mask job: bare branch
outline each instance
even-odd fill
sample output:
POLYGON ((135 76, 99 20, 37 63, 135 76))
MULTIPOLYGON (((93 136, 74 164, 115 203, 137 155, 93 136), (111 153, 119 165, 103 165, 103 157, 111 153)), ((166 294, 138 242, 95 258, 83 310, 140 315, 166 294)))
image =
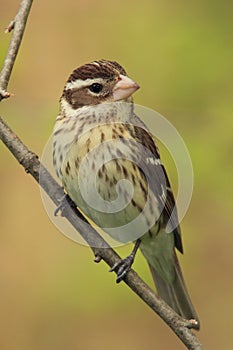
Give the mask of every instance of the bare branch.
MULTIPOLYGON (((25 28, 28 16, 33 0, 22 0, 17 14, 16 15, 14 21, 14 29, 11 40, 10 44, 0 75, 0 101, 5 98, 8 98, 11 94, 6 92, 11 73, 14 65, 19 48, 21 43, 25 28)), ((11 22, 9 26, 12 27, 11 22)))

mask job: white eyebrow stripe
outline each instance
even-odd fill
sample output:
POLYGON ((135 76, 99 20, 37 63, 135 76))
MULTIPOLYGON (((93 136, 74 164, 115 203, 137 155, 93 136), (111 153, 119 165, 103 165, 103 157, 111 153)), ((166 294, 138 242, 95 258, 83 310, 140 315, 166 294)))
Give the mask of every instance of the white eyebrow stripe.
POLYGON ((93 83, 102 83, 103 81, 103 79, 101 78, 92 78, 94 79, 89 79, 81 80, 83 79, 78 79, 74 81, 68 82, 66 85, 66 89, 78 89, 91 85, 93 83))

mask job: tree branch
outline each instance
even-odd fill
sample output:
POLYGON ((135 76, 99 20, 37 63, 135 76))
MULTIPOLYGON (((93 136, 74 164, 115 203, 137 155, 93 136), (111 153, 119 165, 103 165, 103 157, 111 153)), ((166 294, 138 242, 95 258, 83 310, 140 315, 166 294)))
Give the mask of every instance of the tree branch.
MULTIPOLYGON (((124 280, 125 283, 154 311, 158 314, 190 350, 204 350, 203 346, 189 328, 195 328, 195 324, 187 320, 183 319, 178 315, 146 285, 142 279, 137 275, 135 271, 130 270, 124 280)), ((57 183, 46 169, 40 162, 36 154, 29 150, 18 137, 0 117, 0 138, 21 165, 25 168, 26 172, 31 174, 44 190, 55 204, 58 205, 63 195, 63 190, 57 183)), ((87 225, 87 221, 78 210, 67 205, 62 212, 63 216, 72 224, 90 246, 95 256, 95 261, 98 262, 102 259, 111 267, 121 258, 94 229, 91 225, 87 225)), ((32 0, 22 0, 19 10, 15 18, 15 26, 10 45, 0 76, 0 101, 4 96, 20 44, 22 40, 24 30, 32 2, 32 0)))
POLYGON ((14 20, 10 23, 9 27, 14 29, 12 37, 6 57, 4 61, 2 69, 0 75, 0 102, 4 98, 11 96, 6 91, 11 74, 16 58, 23 36, 27 20, 33 0, 22 0, 18 11, 16 15, 14 20))

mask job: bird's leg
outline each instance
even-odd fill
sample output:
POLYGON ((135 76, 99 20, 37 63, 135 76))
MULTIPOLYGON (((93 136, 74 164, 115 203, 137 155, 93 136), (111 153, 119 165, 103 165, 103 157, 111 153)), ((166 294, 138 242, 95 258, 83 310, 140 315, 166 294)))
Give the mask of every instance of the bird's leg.
POLYGON ((137 240, 131 253, 131 254, 124 259, 120 260, 121 261, 116 262, 110 270, 110 272, 115 271, 117 275, 117 277, 116 282, 119 283, 126 275, 130 269, 134 261, 136 254, 137 251, 140 245, 141 241, 142 240, 138 239, 137 240))
POLYGON ((75 204, 74 203, 66 193, 61 199, 59 204, 55 210, 54 211, 54 216, 57 216, 60 210, 62 216, 62 211, 68 206, 66 205, 76 208, 75 204))

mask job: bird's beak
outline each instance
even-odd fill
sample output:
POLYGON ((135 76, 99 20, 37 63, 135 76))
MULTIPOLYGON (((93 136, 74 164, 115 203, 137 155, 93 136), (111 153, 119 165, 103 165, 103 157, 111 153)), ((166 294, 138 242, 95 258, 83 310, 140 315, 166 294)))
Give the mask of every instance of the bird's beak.
POLYGON ((126 76, 124 75, 120 75, 118 80, 113 89, 113 100, 115 101, 124 100, 128 98, 130 96, 137 90, 139 89, 139 85, 137 84, 132 80, 126 76))

